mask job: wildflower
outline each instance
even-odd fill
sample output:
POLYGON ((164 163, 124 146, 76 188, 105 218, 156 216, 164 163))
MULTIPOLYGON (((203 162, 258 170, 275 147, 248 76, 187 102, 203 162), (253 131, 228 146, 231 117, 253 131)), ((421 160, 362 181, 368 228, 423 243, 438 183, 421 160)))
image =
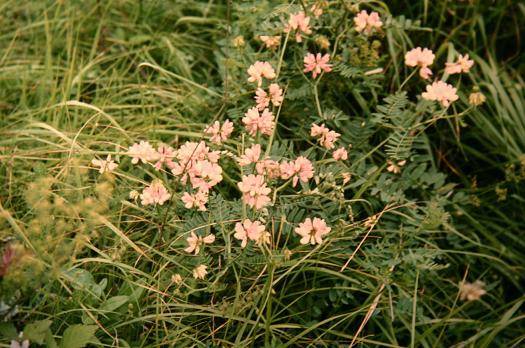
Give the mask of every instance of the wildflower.
POLYGON ((266 206, 270 203, 270 199, 268 196, 272 190, 266 186, 263 175, 256 175, 250 174, 250 175, 242 177, 242 181, 237 184, 240 190, 243 194, 243 202, 253 208, 257 210, 261 209, 266 206))
POLYGON ((269 106, 270 102, 275 106, 281 105, 283 98, 283 92, 281 88, 280 88, 278 84, 272 83, 269 87, 269 93, 267 93, 261 88, 257 88, 255 98, 259 111, 262 111, 269 106))
POLYGON ((202 264, 193 269, 193 276, 195 279, 199 279, 203 280, 208 273, 207 270, 207 266, 202 264))
POLYGON ((266 174, 269 178, 274 179, 278 179, 281 175, 279 162, 269 159, 265 159, 256 163, 256 169, 257 173, 261 175, 266 174))
POLYGON ((237 222, 235 226, 235 231, 234 238, 235 238, 241 241, 241 248, 246 247, 248 240, 257 241, 261 238, 261 236, 265 231, 265 226, 258 221, 253 222, 249 219, 245 219, 242 223, 237 222))
POLYGON ((281 178, 285 180, 293 177, 292 182, 292 186, 295 187, 299 180, 306 182, 313 177, 314 173, 313 165, 307 158, 300 156, 295 161, 285 162, 281 164, 280 168, 281 178))
POLYGON ((450 75, 460 73, 467 73, 469 72, 471 67, 474 65, 474 61, 469 59, 469 55, 467 53, 465 56, 461 55, 460 54, 456 62, 452 63, 446 63, 445 72, 450 75))
POLYGON ((198 143, 192 142, 187 142, 178 149, 177 156, 178 161, 171 170, 174 175, 181 175, 180 181, 185 184, 189 178, 194 189, 208 190, 222 180, 222 169, 217 163, 220 157, 219 152, 210 150, 203 141, 198 143))
POLYGON ((106 160, 92 159, 91 164, 92 162, 92 165, 99 168, 98 170, 100 174, 102 174, 106 172, 111 172, 118 167, 118 163, 117 165, 112 159, 110 153, 106 158, 106 160))
POLYGON ((350 181, 351 179, 351 174, 346 172, 344 173, 342 173, 343 181, 343 185, 344 185, 350 181))
POLYGON ((280 106, 284 98, 283 95, 283 91, 278 84, 274 83, 269 85, 269 92, 271 101, 274 106, 280 106))
POLYGON ((395 174, 399 174, 401 170, 402 169, 400 168, 406 164, 406 160, 400 160, 402 161, 398 161, 397 164, 391 161, 388 161, 388 166, 386 169, 387 171, 395 174))
POLYGON ((163 164, 165 164, 168 168, 172 169, 175 164, 174 165, 173 159, 176 155, 175 151, 172 147, 165 144, 160 144, 158 147, 156 157, 157 161, 154 165, 154 166, 156 170, 160 170, 161 169, 163 164))
POLYGON ((199 253, 200 249, 200 247, 204 245, 205 244, 211 244, 215 241, 215 237, 213 234, 209 234, 209 235, 205 237, 197 236, 192 230, 190 237, 187 238, 188 247, 184 249, 186 252, 190 253, 194 252, 195 256, 199 253))
POLYGON ((315 38, 315 43, 317 44, 323 49, 327 50, 330 46, 331 45, 330 42, 327 37, 323 35, 320 35, 315 38))
POLYGON ((216 121, 211 125, 204 129, 204 133, 211 136, 210 141, 216 144, 220 144, 229 138, 234 129, 232 121, 226 120, 221 127, 220 121, 216 121))
POLYGON ((330 57, 329 53, 322 56, 320 52, 315 55, 311 53, 308 53, 304 58, 304 68, 303 72, 307 73, 308 72, 312 71, 312 76, 315 80, 316 76, 322 72, 320 71, 328 72, 332 71, 331 64, 328 64, 330 57))
POLYGON ((261 36, 259 37, 261 41, 265 44, 266 48, 272 49, 277 47, 280 45, 281 41, 281 36, 279 35, 275 36, 261 36))
POLYGON ((423 92, 422 95, 423 99, 434 101, 438 101, 445 107, 447 107, 451 104, 449 103, 458 100, 458 95, 456 93, 457 89, 450 85, 442 81, 438 81, 426 86, 426 92, 423 92))
POLYGON ((133 200, 136 200, 139 196, 140 195, 138 191, 134 190, 131 190, 129 194, 129 198, 133 200))
POLYGON ((310 243, 311 245, 320 244, 322 243, 322 237, 330 232, 331 228, 327 226, 325 220, 318 218, 314 218, 313 221, 309 218, 306 218, 304 222, 300 223, 298 227, 294 231, 302 237, 300 241, 301 244, 306 244, 310 243))
POLYGON ((355 27, 356 32, 364 32, 369 36, 375 28, 379 29, 383 24, 380 19, 379 14, 375 11, 368 14, 366 10, 362 10, 354 19, 355 27))
POLYGON ((171 281, 176 284, 179 285, 183 282, 183 280, 181 275, 177 273, 178 274, 173 274, 171 277, 171 281))
POLYGON ((198 190, 198 192, 194 194, 191 194, 187 192, 184 192, 183 197, 182 195, 181 200, 184 204, 186 209, 197 208, 201 211, 205 211, 207 210, 205 205, 208 201, 208 195, 207 191, 203 190, 198 190))
POLYGON ((241 34, 233 39, 232 43, 235 48, 239 48, 244 46, 245 44, 245 40, 243 36, 241 34))
POLYGON ((428 79, 432 75, 432 71, 427 67, 432 65, 435 57, 431 50, 427 49, 428 48, 421 49, 421 47, 417 47, 406 53, 405 58, 405 64, 411 67, 420 66, 420 70, 419 75, 424 79, 428 79))
POLYGON ((323 14, 323 10, 321 6, 319 4, 315 4, 311 6, 310 10, 314 16, 314 17, 318 18, 319 17, 323 14))
POLYGON ((345 148, 340 148, 336 150, 335 150, 332 155, 335 160, 347 160, 348 156, 347 152, 345 148))
POLYGON ((256 144, 252 146, 252 147, 245 150, 245 154, 241 156, 239 160, 239 164, 242 166, 246 166, 252 163, 257 163, 261 154, 261 146, 260 144, 256 144))
POLYGON ((151 185, 145 188, 140 196, 142 205, 158 204, 161 205, 171 197, 170 193, 169 193, 160 180, 154 180, 151 185))
POLYGON ((242 121, 247 128, 248 132, 251 136, 255 136, 258 130, 263 134, 271 135, 274 125, 274 116, 272 112, 268 109, 264 109, 262 113, 260 114, 257 107, 253 107, 246 112, 245 117, 242 118, 242 121))
POLYGON ((485 284, 481 281, 478 280, 473 283, 463 282, 460 283, 460 290, 459 288, 460 295, 460 299, 464 301, 465 300, 471 301, 475 300, 479 300, 481 297, 487 293, 483 288, 485 284))
POLYGON ((146 141, 140 141, 140 143, 135 143, 129 147, 128 151, 128 155, 132 157, 132 164, 137 164, 140 160, 143 163, 147 163, 156 159, 157 154, 153 147, 146 141))
POLYGON ((480 92, 474 92, 469 95, 469 99, 468 100, 470 105, 475 106, 479 106, 483 104, 486 100, 486 97, 480 92))
POLYGON ((320 144, 324 147, 328 149, 332 149, 336 146, 334 144, 340 136, 341 134, 329 129, 322 124, 320 126, 313 124, 312 125, 310 133, 312 137, 318 137, 320 144))
POLYGON ((275 72, 270 63, 257 61, 249 67, 248 72, 249 75, 248 82, 257 82, 259 87, 261 86, 262 82, 262 78, 265 78, 269 80, 274 79, 276 76, 275 72))
POLYGON ((308 35, 312 33, 309 25, 310 17, 306 16, 304 12, 301 11, 297 13, 290 16, 288 23, 284 28, 284 32, 288 32, 296 30, 295 39, 298 43, 302 42, 302 38, 301 33, 308 35))

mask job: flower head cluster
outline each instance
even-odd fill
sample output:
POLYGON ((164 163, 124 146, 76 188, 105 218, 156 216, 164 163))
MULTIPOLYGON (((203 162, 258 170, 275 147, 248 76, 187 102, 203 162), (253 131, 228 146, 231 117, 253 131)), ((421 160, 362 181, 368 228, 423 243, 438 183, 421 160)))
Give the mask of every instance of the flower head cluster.
POLYGON ((185 208, 189 209, 196 208, 200 211, 205 211, 207 210, 205 205, 208 201, 208 191, 204 190, 199 190, 195 193, 190 193, 186 192, 182 195, 181 200, 184 204, 185 208))
POLYGON ((229 138, 234 129, 233 122, 226 120, 221 127, 220 121, 216 121, 211 125, 205 128, 204 133, 211 136, 210 141, 216 144, 220 144, 229 138))
POLYGON ((280 165, 277 161, 269 159, 265 159, 258 161, 256 164, 256 169, 257 173, 261 175, 265 175, 271 179, 276 179, 280 177, 281 177, 280 165))
POLYGON ((261 145, 259 144, 255 144, 250 148, 245 149, 245 151, 244 155, 242 155, 238 161, 241 166, 247 166, 253 163, 257 163, 259 160, 261 153, 261 145))
POLYGON ((108 154, 105 160, 96 159, 92 159, 91 164, 94 166, 99 168, 98 170, 100 174, 102 174, 106 172, 111 172, 117 168, 119 166, 112 159, 110 154, 108 154))
POLYGON ((329 233, 332 228, 328 227, 324 219, 316 218, 312 219, 306 218, 304 222, 300 223, 296 229, 295 227, 295 232, 302 237, 300 241, 301 244, 309 244, 313 245, 322 243, 322 237, 329 233))
POLYGON ((237 222, 235 226, 235 231, 234 238, 235 238, 241 241, 241 248, 246 247, 248 240, 255 241, 259 245, 264 244, 268 241, 269 233, 265 231, 265 226, 258 221, 253 221, 246 219, 241 223, 237 222))
POLYGON ((264 89, 260 88, 257 89, 256 92, 255 100, 257 104, 257 108, 261 111, 270 106, 270 102, 275 106, 280 106, 283 100, 283 92, 279 85, 275 83, 271 83, 269 87, 269 92, 267 93, 264 89))
POLYGON ((457 89, 453 87, 453 86, 442 81, 438 81, 426 86, 426 92, 423 92, 422 95, 423 99, 434 101, 438 101, 445 107, 447 107, 451 104, 449 103, 455 101, 459 98, 457 94, 456 95, 457 89))
POLYGON ((215 236, 212 234, 207 235, 209 236, 204 237, 198 236, 192 231, 190 235, 191 236, 187 238, 188 247, 184 249, 186 252, 191 253, 193 252, 196 256, 199 252, 201 247, 205 244, 212 244, 215 240, 215 236))
POLYGON ((321 145, 327 149, 332 149, 336 146, 334 144, 340 136, 341 134, 329 129, 323 124, 319 126, 313 123, 310 132, 311 136, 318 138, 321 145))
POLYGON ((322 71, 327 72, 332 71, 331 64, 328 64, 330 57, 329 53, 322 56, 321 57, 321 53, 317 53, 316 55, 309 53, 304 57, 304 68, 303 72, 307 73, 308 72, 312 72, 312 77, 315 79, 322 71))
POLYGON ((242 198, 244 203, 257 210, 261 209, 268 205, 270 201, 269 195, 271 191, 267 186, 264 180, 264 176, 251 174, 250 175, 242 177, 242 181, 237 184, 239 188, 243 195, 242 198))
POLYGON ((393 161, 388 161, 388 165, 386 169, 387 171, 395 174, 399 174, 401 171, 401 167, 403 167, 406 163, 408 161, 404 160, 401 160, 396 163, 392 162, 393 161))
POLYGON ((332 155, 335 160, 347 160, 348 158, 348 154, 346 149, 342 147, 334 151, 332 155))
POLYGON ((304 12, 300 10, 300 12, 290 15, 288 23, 285 27, 284 32, 295 31, 295 38, 296 42, 302 42, 302 38, 301 33, 308 35, 312 33, 309 25, 310 17, 306 16, 304 12))
POLYGON ((155 204, 163 205, 164 202, 170 199, 171 195, 160 180, 154 180, 150 185, 144 188, 143 192, 140 196, 141 202, 142 205, 146 205, 155 204))
POLYGON ((174 166, 173 158, 176 156, 176 152, 171 146, 164 144, 160 144, 157 149, 157 151, 154 158, 158 161, 154 164, 154 166, 156 170, 160 170, 164 164, 165 165, 171 170, 174 166))
POLYGON ((154 148, 146 141, 140 141, 140 143, 135 143, 129 147, 128 151, 128 155, 133 158, 131 159, 132 164, 137 164, 140 160, 143 163, 148 163, 156 160, 158 155, 154 148))
POLYGON ((192 272, 195 279, 199 279, 203 280, 208 273, 207 270, 207 266, 202 264, 201 264, 194 268, 192 272))
POLYGON ((381 28, 382 24, 379 14, 375 11, 368 14, 366 10, 362 10, 354 19, 355 27, 356 32, 363 32, 370 35, 375 28, 377 29, 381 28))
POLYGON ((256 106, 248 110, 242 120, 243 123, 251 136, 255 136, 258 131, 266 135, 271 135, 272 132, 275 125, 273 113, 268 109, 264 109, 261 114, 256 106))
POLYGON ((446 63, 445 72, 450 75, 454 74, 463 73, 467 73, 469 72, 471 67, 474 65, 474 61, 469 59, 469 55, 467 53, 465 56, 461 55, 460 54, 456 62, 452 63, 446 63))
POLYGON ((279 47, 279 46, 281 42, 281 37, 280 35, 274 36, 268 36, 262 35, 258 37, 264 44, 266 48, 273 49, 279 47))
POLYGON ((481 281, 478 280, 473 283, 463 282, 460 283, 460 290, 459 288, 460 295, 460 299, 464 301, 464 300, 471 301, 478 300, 487 293, 484 288, 485 284, 481 281))
POLYGON ((281 178, 285 180, 292 178, 293 188, 297 185, 298 181, 306 182, 314 176, 314 171, 312 163, 306 158, 300 155, 295 161, 283 162, 280 166, 280 170, 281 178))
POLYGON ((421 47, 417 47, 406 53, 405 58, 405 64, 411 67, 420 66, 420 70, 419 75, 424 79, 428 79, 432 75, 432 71, 428 67, 433 64, 435 56, 432 51, 426 48, 422 49, 421 47))
POLYGON ((269 80, 275 79, 276 75, 274 70, 270 63, 266 62, 257 61, 249 67, 248 72, 249 75, 248 82, 257 82, 259 87, 262 85, 262 79, 265 78, 269 80))

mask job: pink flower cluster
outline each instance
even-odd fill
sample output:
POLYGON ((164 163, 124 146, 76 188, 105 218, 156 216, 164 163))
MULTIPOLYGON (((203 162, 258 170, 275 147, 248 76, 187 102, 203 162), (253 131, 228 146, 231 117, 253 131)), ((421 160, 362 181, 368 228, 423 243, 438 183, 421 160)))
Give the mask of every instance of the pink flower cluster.
POLYGON ((428 67, 433 63, 435 56, 432 51, 426 48, 421 49, 421 47, 417 47, 406 53, 405 58, 405 64, 411 67, 420 66, 420 71, 419 73, 422 79, 429 79, 432 72, 428 67))
POLYGON ((211 136, 210 141, 216 144, 220 144, 229 138, 234 129, 233 122, 226 120, 221 127, 220 121, 216 121, 211 125, 205 128, 204 133, 211 136))
POLYGON ((258 111, 262 111, 270 106, 270 102, 275 106, 280 106, 284 98, 283 96, 283 92, 279 85, 275 83, 269 84, 269 89, 268 93, 263 89, 259 87, 256 91, 255 102, 256 100, 258 111))
POLYGON ((300 244, 309 244, 313 245, 322 243, 322 237, 326 235, 330 232, 331 228, 327 226, 327 225, 324 219, 316 218, 306 218, 304 222, 299 223, 299 227, 295 228, 295 232, 301 236, 300 244))
POLYGON ((119 166, 112 159, 110 153, 106 158, 105 160, 93 159, 91 160, 92 165, 99 168, 98 170, 100 174, 102 174, 106 172, 111 172, 117 168, 119 166))
POLYGON ((249 75, 248 82, 257 82, 259 88, 262 84, 262 79, 265 78, 269 80, 276 78, 276 74, 272 66, 267 62, 256 61, 254 64, 249 67, 248 72, 249 75))
POLYGON ((469 59, 469 55, 467 53, 465 56, 461 55, 460 54, 456 62, 452 63, 446 63, 445 72, 450 75, 454 74, 463 73, 467 73, 469 72, 471 67, 474 65, 474 61, 469 59))
POLYGON ((356 32, 363 32, 370 35, 374 29, 380 29, 383 23, 381 22, 380 17, 378 13, 374 11, 369 14, 366 10, 362 10, 354 19, 355 27, 356 32))
POLYGON ((302 156, 300 156, 294 161, 283 162, 280 167, 281 178, 285 180, 292 178, 293 188, 297 185, 298 181, 306 182, 314 176, 314 171, 312 163, 306 158, 302 156))
POLYGON ((327 64, 330 58, 330 55, 328 54, 321 56, 321 53, 317 53, 316 55, 309 53, 304 57, 304 73, 311 72, 314 79, 323 71, 328 72, 332 71, 331 64, 327 64))
POLYGON ((300 10, 300 12, 290 15, 288 23, 285 27, 284 32, 295 31, 295 39, 298 43, 302 42, 302 38, 301 33, 308 35, 312 33, 309 25, 310 17, 306 16, 304 12, 300 10))
POLYGON ((271 189, 267 187, 266 183, 263 175, 258 175, 250 174, 242 177, 242 181, 237 184, 239 188, 243 195, 242 198, 244 203, 256 210, 260 210, 269 204, 270 200, 269 196, 271 189))
POLYGON ((241 223, 237 222, 235 226, 235 231, 234 238, 235 238, 241 241, 241 249, 247 246, 248 240, 255 241, 257 245, 265 244, 269 243, 271 236, 269 232, 265 231, 265 226, 258 221, 253 221, 246 219, 241 223))
POLYGON ((151 184, 144 189, 142 194, 140 194, 141 204, 145 206, 147 205, 156 204, 163 205, 165 201, 170 199, 171 195, 160 180, 154 180, 151 184))
POLYGON ((199 252, 201 247, 206 244, 212 244, 215 240, 215 235, 211 234, 205 237, 198 236, 194 233, 196 232, 191 231, 190 235, 191 236, 186 239, 188 244, 188 247, 184 249, 185 251, 189 253, 194 253, 196 256, 199 252))
POLYGON ((432 82, 432 85, 426 85, 426 92, 423 92, 422 95, 423 99, 440 102, 444 107, 447 107, 451 104, 449 103, 455 101, 459 98, 457 94, 457 89, 453 87, 453 86, 442 81, 432 82))
POLYGON ((332 149, 336 146, 334 144, 340 136, 340 134, 332 130, 330 130, 323 124, 319 126, 315 124, 312 124, 310 135, 314 137, 317 137, 321 145, 327 149, 332 149))
POLYGON ((246 128, 248 132, 251 136, 255 136, 259 132, 266 135, 271 135, 275 125, 273 113, 269 109, 265 109, 260 113, 257 106, 251 108, 245 113, 245 117, 242 118, 242 121, 246 128))

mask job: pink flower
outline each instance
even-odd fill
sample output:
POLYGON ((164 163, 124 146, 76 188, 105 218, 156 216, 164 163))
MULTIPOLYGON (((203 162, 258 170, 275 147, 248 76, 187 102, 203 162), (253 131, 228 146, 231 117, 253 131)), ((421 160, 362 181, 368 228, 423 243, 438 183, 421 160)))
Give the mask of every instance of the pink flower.
POLYGON ((238 162, 239 162, 240 166, 246 166, 252 163, 257 163, 259 160, 261 153, 261 146, 260 144, 256 144, 252 146, 252 147, 245 150, 245 154, 241 156, 241 157, 238 162))
POLYGON ((422 95, 423 99, 434 101, 438 101, 445 107, 447 107, 451 104, 449 103, 458 100, 458 95, 456 93, 457 89, 450 85, 442 81, 438 81, 426 86, 426 92, 423 92, 422 95))
POLYGON ((215 240, 215 235, 211 234, 205 237, 197 236, 192 230, 190 237, 187 238, 188 247, 184 249, 186 252, 190 253, 194 252, 195 256, 199 253, 200 249, 200 247, 204 245, 205 244, 212 244, 215 240))
POLYGON ((322 243, 322 237, 330 232, 331 228, 327 226, 325 220, 318 218, 314 218, 313 221, 309 218, 306 218, 304 222, 300 223, 298 227, 294 231, 302 237, 300 241, 301 244, 306 244, 310 243, 311 245, 320 244, 322 243))
POLYGON ((128 155, 132 157, 132 164, 138 164, 139 160, 143 163, 147 163, 153 161, 157 159, 157 154, 153 147, 146 141, 140 141, 140 143, 135 143, 129 147, 128 151, 128 155))
POLYGON ((333 158, 336 160, 347 160, 348 158, 348 154, 345 148, 339 148, 333 152, 333 158))
POLYGON ((249 67, 248 72, 249 75, 248 82, 257 82, 259 87, 261 86, 262 82, 262 78, 265 78, 269 80, 274 79, 276 76, 275 72, 270 63, 266 62, 257 61, 249 67))
POLYGON ((257 241, 261 238, 265 231, 265 226, 258 221, 253 222, 249 219, 245 219, 242 223, 237 222, 235 226, 235 231, 234 238, 235 238, 241 241, 241 248, 246 247, 248 240, 257 241))
POLYGON ((469 72, 471 67, 474 65, 474 61, 469 59, 469 55, 468 54, 464 55, 466 56, 460 55, 455 63, 446 63, 446 65, 445 72, 450 75, 460 73, 467 73, 469 72))
POLYGON ((281 175, 280 170, 280 166, 278 162, 270 159, 264 159, 266 160, 258 161, 256 164, 256 170, 258 174, 262 175, 266 174, 269 178, 274 179, 278 179, 281 175))
POLYGON ((243 202, 253 208, 258 210, 264 207, 270 203, 270 198, 267 196, 271 193, 271 189, 267 187, 262 175, 256 175, 250 174, 250 175, 242 177, 242 182, 238 182, 238 186, 243 195, 243 202))
POLYGON ((154 180, 149 187, 144 188, 143 192, 140 196, 142 205, 147 206, 145 205, 156 204, 163 205, 164 202, 168 200, 171 196, 160 180, 154 180))
POLYGON ((263 134, 271 135, 274 125, 274 117, 273 113, 266 109, 260 115, 257 107, 253 107, 246 112, 245 117, 242 118, 242 121, 247 128, 248 132, 251 136, 255 136, 258 130, 263 134))
POLYGON ((226 120, 221 127, 220 121, 216 121, 211 125, 204 129, 204 133, 211 136, 210 140, 212 143, 219 144, 228 139, 234 129, 232 121, 226 120))
POLYGON ((405 58, 405 64, 411 67, 420 66, 420 70, 419 75, 424 79, 428 79, 432 75, 432 71, 427 67, 432 65, 435 57, 431 50, 427 49, 428 48, 421 49, 421 47, 417 47, 406 53, 405 58))
POLYGON ((321 53, 317 53, 315 56, 311 53, 308 53, 304 58, 304 68, 303 72, 307 73, 308 72, 312 71, 312 76, 315 80, 316 76, 322 72, 320 71, 328 72, 332 71, 331 64, 328 64, 330 57, 329 53, 321 57, 321 53))
POLYGON ((307 35, 312 33, 311 28, 310 30, 309 24, 310 18, 306 16, 304 12, 301 11, 297 13, 290 16, 288 23, 284 28, 284 32, 289 32, 295 29, 296 33, 295 36, 296 42, 302 42, 301 32, 307 35))
POLYGON ((281 41, 281 36, 279 35, 275 36, 261 36, 259 37, 261 41, 265 44, 266 48, 270 48, 271 49, 275 48, 279 46, 281 41))
POLYGON ((323 125, 319 126, 312 124, 311 131, 311 136, 318 137, 320 144, 324 147, 328 149, 332 149, 336 146, 334 144, 340 136, 340 134, 327 128, 323 125))
POLYGON ((207 191, 203 190, 198 190, 197 193, 193 194, 187 193, 189 192, 184 192, 183 197, 182 195, 181 200, 184 204, 186 209, 196 208, 200 211, 205 211, 207 210, 205 205, 208 201, 208 195, 207 191))
POLYGON ((369 15, 366 10, 362 10, 354 19, 355 27, 356 32, 364 32, 369 35, 375 28, 379 29, 382 25, 379 14, 376 12, 371 12, 369 15))
POLYGON ((199 279, 203 280, 208 273, 207 270, 207 266, 202 264, 194 268, 192 272, 195 279, 199 279))
POLYGON ((92 162, 92 165, 99 168, 98 170, 100 174, 102 174, 106 172, 111 172, 117 168, 119 166, 112 159, 110 154, 106 156, 106 160, 92 159, 91 164, 92 162))
POLYGON ((317 4, 315 4, 311 6, 310 10, 314 16, 315 17, 317 18, 323 14, 323 10, 321 6, 317 4))
POLYGON ((282 94, 283 92, 279 85, 274 83, 269 85, 269 93, 267 93, 261 88, 257 88, 255 99, 257 104, 257 108, 261 111, 268 107, 271 101, 274 106, 278 106, 283 102, 283 98, 282 94))
POLYGON ((160 144, 158 147, 157 153, 155 157, 156 157, 157 161, 154 166, 156 170, 160 170, 161 169, 163 164, 165 164, 168 168, 172 169, 174 167, 175 163, 173 162, 173 158, 175 158, 176 152, 172 147, 165 144, 160 144))
POLYGON ((386 169, 387 171, 395 174, 399 174, 401 171, 401 167, 402 167, 406 164, 406 160, 401 160, 397 162, 397 164, 391 161, 388 161, 388 166, 386 169))
POLYGON ((283 162, 280 167, 281 178, 286 180, 293 177, 292 182, 293 187, 297 186, 298 181, 306 182, 313 177, 314 173, 313 164, 306 158, 300 155, 295 161, 283 162))

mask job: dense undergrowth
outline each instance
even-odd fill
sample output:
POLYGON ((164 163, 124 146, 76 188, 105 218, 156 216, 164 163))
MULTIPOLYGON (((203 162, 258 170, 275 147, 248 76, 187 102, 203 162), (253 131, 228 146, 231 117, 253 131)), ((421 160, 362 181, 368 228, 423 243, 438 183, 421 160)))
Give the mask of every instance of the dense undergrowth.
POLYGON ((524 305, 525 116, 523 43, 525 6, 513 1, 334 1, 175 1, 6 1, 0 5, 0 185, 0 346, 39 346, 81 347, 87 345, 125 347, 176 346, 330 347, 355 345, 365 347, 519 347, 525 343, 524 305), (268 111, 277 119, 275 125, 251 134, 245 129, 247 110, 255 106, 256 81, 248 82, 250 66, 257 61, 269 62, 277 76, 261 80, 263 90, 277 82, 284 92, 281 103, 268 102, 268 111), (190 148, 190 157, 200 150, 208 168, 187 182, 179 177, 192 165, 177 157, 179 173, 169 157, 155 169, 153 159, 133 164, 128 148, 139 141, 180 149, 204 141, 209 150, 190 148), (406 53, 418 46, 434 51, 433 78, 456 86, 458 99, 447 106, 421 97, 428 83, 404 62, 406 53), (264 174, 271 194, 258 194, 260 206, 249 204, 239 183, 251 174, 264 174), (256 143, 281 172, 273 178, 269 166, 260 172, 254 164, 240 166, 237 160, 256 143), (303 245, 299 229, 308 217, 322 219, 330 232, 303 245), (357 32, 353 18, 362 10, 379 12, 383 26, 357 32), (216 145, 204 131, 210 123, 233 121, 233 134, 216 145), (475 63, 468 73, 450 75, 443 72, 446 62, 454 62, 458 54, 469 54, 475 63), (295 30, 283 31, 291 16, 302 11, 310 17, 311 34, 304 30, 298 43, 295 30), (329 64, 316 77, 302 64, 305 55, 318 53, 329 54, 329 64), (247 219, 259 222, 270 235, 242 241, 239 225, 247 219), (185 191, 197 198, 201 176, 207 183, 205 210, 190 206, 185 191), (326 133, 317 141, 311 126, 322 124, 340 134, 332 150, 326 133), (148 187, 161 184, 170 193, 148 205, 148 187), (110 154, 119 166, 112 171, 98 170, 110 154), (281 36, 277 46, 267 48, 259 36, 281 36), (201 250, 187 249, 193 235, 215 237, 198 241, 201 250), (349 159, 332 157, 336 148, 344 148, 349 159), (485 102, 474 101, 470 94, 482 92, 485 102), (205 176, 217 170, 220 164, 220 180, 205 176), (311 5, 316 4, 324 13, 316 17, 311 5), (302 169, 289 168, 300 161, 302 169))

